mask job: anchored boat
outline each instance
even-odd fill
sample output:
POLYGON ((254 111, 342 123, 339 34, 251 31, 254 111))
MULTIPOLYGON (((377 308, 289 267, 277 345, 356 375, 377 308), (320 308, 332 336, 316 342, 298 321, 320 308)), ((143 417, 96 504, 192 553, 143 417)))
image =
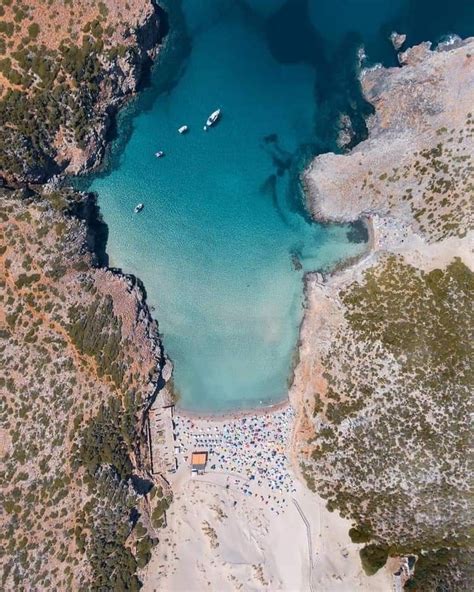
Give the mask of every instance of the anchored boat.
POLYGON ((207 129, 216 123, 219 118, 221 113, 221 109, 217 109, 209 116, 203 128, 205 132, 207 129))
POLYGON ((142 203, 140 203, 136 205, 134 209, 134 213, 138 213, 142 211, 144 207, 144 204, 142 203))
POLYGON ((160 158, 164 156, 164 151, 157 151, 155 154, 156 158, 160 158))
POLYGON ((189 128, 188 127, 187 125, 183 125, 177 129, 180 134, 183 134, 187 132, 189 128))

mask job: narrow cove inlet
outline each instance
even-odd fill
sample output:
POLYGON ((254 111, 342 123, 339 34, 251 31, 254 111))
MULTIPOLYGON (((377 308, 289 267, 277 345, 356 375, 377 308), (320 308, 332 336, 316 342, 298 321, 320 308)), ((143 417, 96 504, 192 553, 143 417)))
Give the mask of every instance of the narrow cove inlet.
MULTIPOLYGON (((358 225, 323 225, 311 222, 303 206, 299 175, 311 156, 336 146, 329 144, 339 112, 352 110, 360 115, 366 107, 360 100, 356 76, 357 47, 362 45, 364 30, 344 48, 346 68, 338 61, 342 74, 331 73, 331 61, 344 37, 339 30, 331 31, 324 42, 311 23, 316 19, 307 2, 237 4, 226 0, 197 3, 185 0, 177 20, 184 22, 181 28, 174 24, 149 86, 119 121, 117 139, 106 171, 89 179, 88 189, 96 192, 109 232, 107 247, 111 264, 141 278, 163 335, 165 348, 174 365, 174 383, 182 407, 188 410, 215 413, 268 405, 285 399, 303 312, 303 277, 306 270, 329 270, 345 259, 359 255, 366 247, 366 232, 358 225), (221 119, 209 131, 202 130, 208 115, 221 108, 221 119), (184 135, 177 132, 184 124, 190 129, 184 135), (134 213, 136 204, 144 204, 142 212, 134 213), (286 40, 279 34, 288 23, 286 40), (328 52, 317 54, 327 41, 328 52)), ((389 18, 388 3, 381 3, 380 19, 389 18)), ((390 54, 390 43, 384 38, 383 52, 390 54)))
POLYGON ((0 0, 0 339, 0 457, 2 462, 0 537, 1 590, 165 592, 467 592, 474 589, 472 563, 472 370, 474 270, 472 199, 474 162, 474 0, 4 0, 0 0))

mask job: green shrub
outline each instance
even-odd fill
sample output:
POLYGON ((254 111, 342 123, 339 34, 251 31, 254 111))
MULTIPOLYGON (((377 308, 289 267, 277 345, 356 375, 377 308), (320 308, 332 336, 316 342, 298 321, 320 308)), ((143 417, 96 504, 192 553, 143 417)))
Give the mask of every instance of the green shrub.
POLYGON ((11 37, 14 31, 14 25, 12 22, 8 21, 0 21, 0 33, 4 33, 7 37, 11 37))
POLYGON ((169 501, 164 497, 159 496, 156 506, 153 511, 151 519, 152 519, 152 523, 155 528, 161 528, 164 524, 164 513, 168 510, 169 506, 169 501))
POLYGON ((349 531, 349 535, 353 543, 357 544, 366 543, 370 541, 372 537, 370 532, 367 528, 361 527, 351 528, 349 531))
POLYGON ((38 36, 40 29, 39 25, 36 23, 32 23, 28 28, 28 33, 30 38, 34 39, 38 36))
POLYGON ((416 563, 414 576, 405 584, 405 591, 422 592, 429 590, 455 590, 468 589, 460 586, 455 587, 456 573, 472 574, 472 562, 470 550, 440 548, 439 550, 419 554, 416 563))
POLYGON ((153 547, 153 542, 151 538, 147 535, 140 540, 137 544, 136 549, 136 558, 138 567, 141 568, 145 567, 149 561, 151 557, 151 550, 153 547))
POLYGON ((366 546, 360 550, 360 555, 363 568, 366 574, 370 576, 374 574, 385 565, 388 557, 388 547, 372 544, 366 546))
POLYGON ((78 460, 87 470, 92 477, 101 464, 109 464, 113 466, 121 478, 126 478, 131 475, 133 467, 129 456, 128 449, 121 430, 121 421, 122 411, 118 400, 112 399, 108 407, 102 404, 96 417, 92 419, 84 429, 81 435, 81 441, 78 451, 78 460))

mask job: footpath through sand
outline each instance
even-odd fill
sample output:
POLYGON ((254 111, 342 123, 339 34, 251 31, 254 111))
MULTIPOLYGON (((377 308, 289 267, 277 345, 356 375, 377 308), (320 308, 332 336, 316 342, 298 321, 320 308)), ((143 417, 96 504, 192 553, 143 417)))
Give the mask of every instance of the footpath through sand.
POLYGON ((296 477, 287 457, 294 418, 293 410, 289 405, 267 414, 216 419, 194 418, 177 415, 173 419, 178 470, 168 475, 175 499, 167 516, 168 523, 156 552, 144 574, 144 591, 197 592, 204 590, 234 591, 263 590, 295 592, 314 591, 340 592, 345 591, 387 592, 391 590, 391 573, 384 569, 370 579, 363 573, 358 553, 359 546, 351 543, 347 533, 351 524, 337 514, 327 511, 324 500, 311 492, 296 477), (208 450, 208 460, 204 475, 191 474, 190 452, 208 450))

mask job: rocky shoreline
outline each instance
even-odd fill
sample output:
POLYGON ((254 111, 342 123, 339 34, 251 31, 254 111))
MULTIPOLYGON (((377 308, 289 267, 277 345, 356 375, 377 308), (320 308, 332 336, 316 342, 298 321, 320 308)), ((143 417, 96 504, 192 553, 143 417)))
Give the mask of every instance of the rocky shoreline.
MULTIPOLYGON (((148 443, 149 411, 155 401, 162 406, 173 368, 164 351, 158 325, 147 304, 145 288, 139 279, 109 265, 106 249, 108 232, 93 194, 76 192, 61 183, 63 176, 93 171, 102 164, 115 117, 119 109, 142 88, 168 28, 165 13, 154 0, 144 0, 131 6, 122 2, 131 22, 121 21, 120 4, 108 0, 98 5, 104 28, 98 19, 92 23, 97 39, 93 49, 69 48, 85 66, 97 69, 84 85, 96 85, 98 95, 77 89, 75 103, 64 106, 71 118, 79 111, 90 109, 82 141, 65 128, 75 125, 70 118, 57 130, 50 121, 37 117, 32 135, 39 134, 40 140, 31 141, 29 129, 21 130, 21 108, 29 109, 29 98, 24 105, 7 93, 1 112, 14 125, 1 131, 0 188, 2 207, 2 245, 0 261, 6 279, 2 287, 8 295, 2 326, 7 384, 5 395, 7 417, 22 416, 22 422, 2 422, 0 455, 10 473, 9 482, 1 485, 8 511, 1 520, 8 550, 2 559, 3 585, 10 589, 23 583, 34 588, 80 589, 116 589, 124 584, 139 589, 138 571, 145 566, 157 541, 171 493, 165 482, 152 472, 154 460, 148 443), (99 39, 111 19, 118 29, 108 28, 112 40, 99 39), (25 393, 32 396, 26 408, 23 401, 25 393), (19 501, 17 484, 21 483, 22 496, 19 501)), ((43 31, 48 25, 41 20, 43 7, 33 1, 32 8, 43 31)), ((42 98, 31 104, 31 113, 45 105, 42 98)), ((46 71, 53 49, 44 61, 46 71)), ((158 446, 165 446, 159 435, 158 446)))
POLYGON ((172 363, 165 352, 157 320, 153 318, 151 311, 147 303, 147 298, 145 286, 138 277, 132 274, 123 272, 120 268, 110 267, 104 262, 105 246, 103 239, 105 224, 98 208, 96 194, 82 193, 83 199, 79 204, 73 204, 72 215, 83 221, 87 238, 86 243, 95 263, 102 272, 106 283, 111 284, 119 282, 120 291, 130 296, 134 305, 134 322, 143 327, 147 343, 143 344, 154 358, 156 371, 150 377, 148 393, 145 397, 142 415, 139 422, 143 429, 146 423, 149 410, 160 392, 171 378, 173 369, 172 363))
POLYGON ((114 127, 116 117, 120 109, 140 91, 149 74, 163 41, 167 34, 167 19, 166 14, 160 6, 153 1, 141 17, 141 21, 137 23, 135 31, 137 51, 130 56, 120 57, 105 64, 104 73, 104 82, 101 86, 100 95, 95 107, 97 120, 90 131, 86 147, 82 150, 76 146, 65 143, 58 146, 57 160, 68 165, 62 170, 65 175, 82 175, 94 171, 102 164, 109 141, 110 130, 114 127))
MULTIPOLYGON (((125 20, 117 25, 124 30, 112 34, 116 37, 107 50, 101 29, 84 60, 90 56, 95 60, 94 65, 95 72, 91 80, 83 80, 84 72, 79 72, 79 81, 75 86, 93 87, 95 96, 91 97, 86 91, 74 97, 74 107, 66 106, 61 122, 36 120, 34 133, 41 139, 34 147, 18 126, 12 126, 9 139, 5 141, 5 161, 0 160, 0 179, 9 187, 25 187, 32 183, 44 184, 53 177, 64 175, 76 175, 88 173, 98 168, 102 163, 118 111, 123 105, 137 94, 149 76, 153 63, 168 32, 167 14, 155 0, 142 0, 133 8, 124 2, 124 11, 130 11, 130 19, 134 18, 133 10, 138 10, 137 20, 129 23, 125 20), (87 112, 87 127, 81 130, 81 137, 72 132, 76 112, 87 112), (18 143, 17 156, 13 151, 18 143)), ((105 20, 118 11, 122 15, 114 3, 107 0, 111 8, 102 2, 105 20)), ((7 105, 5 117, 13 116, 14 105, 7 105)), ((28 92, 33 93, 27 100, 31 102, 35 97, 34 90, 23 90, 25 98, 28 92)), ((95 37, 88 37, 88 43, 92 43, 95 37)), ((54 82, 49 94, 54 94, 54 82)), ((57 62, 62 59, 52 54, 57 62)), ((83 70, 89 67, 86 61, 83 70)))
MULTIPOLYGON (((419 350, 402 351, 425 325, 442 328, 436 307, 419 312, 416 303, 430 295, 429 282, 426 294, 408 297, 403 309, 394 313, 396 299, 415 289, 409 277, 427 281, 431 273, 444 277, 467 277, 459 294, 446 295, 446 307, 466 296, 474 267, 472 219, 468 218, 473 147, 474 45, 473 38, 432 49, 428 42, 399 53, 400 68, 380 68, 363 71, 361 79, 364 94, 376 111, 368 122, 369 136, 345 155, 325 154, 317 157, 303 175, 309 209, 316 220, 348 223, 366 215, 371 221, 371 251, 356 263, 327 277, 309 274, 306 285, 306 309, 300 337, 300 360, 289 397, 297 412, 294 441, 302 474, 329 500, 327 505, 354 520, 368 546, 360 553, 366 570, 379 569, 389 555, 425 552, 414 577, 421 589, 432 590, 443 581, 466 583, 464 540, 459 521, 466 495, 460 491, 468 480, 467 469, 456 451, 435 454, 414 474, 410 464, 429 446, 424 438, 426 412, 440 417, 438 440, 457 437, 464 429, 463 423, 451 415, 441 393, 450 391, 461 408, 467 402, 464 382, 452 378, 433 386, 428 378, 435 370, 434 361, 424 362, 429 338, 423 338, 419 350), (427 492, 419 483, 423 471, 428 484, 435 474, 446 495, 432 496, 430 502, 420 501, 427 492), (446 552, 446 563, 441 568, 432 550, 460 545, 459 554, 446 552), (408 314, 413 328, 394 352, 393 345, 408 314), (415 375, 403 367, 414 355, 420 356, 415 375), (373 312, 367 303, 373 297, 379 306, 388 306, 388 313, 373 312), (444 474, 440 467, 449 462, 458 466, 457 475, 444 474), (413 410, 399 424, 391 419, 398 413, 404 416, 408 405, 413 410), (410 442, 402 426, 409 421, 414 438, 410 442), (425 402, 422 414, 415 411, 420 396, 425 402), (375 474, 371 471, 382 457, 385 461, 375 474), (398 448, 401 432, 407 441, 404 448, 398 448), (383 386, 390 378, 390 397, 383 386), (368 333, 360 332, 367 325, 374 326, 368 333), (404 517, 398 513, 398 506, 404 506, 404 517), (426 379, 420 370, 426 362, 426 379), (430 392, 428 401, 421 393, 430 392), (423 513, 423 524, 416 518, 423 513)), ((467 363, 461 354, 458 364, 462 367, 467 363)))
MULTIPOLYGON (((0 170, 0 185, 8 189, 22 188, 30 196, 38 195, 44 187, 48 192, 64 191, 69 192, 71 188, 63 186, 62 179, 67 176, 88 174, 101 166, 110 140, 109 136, 119 110, 139 92, 150 73, 153 64, 168 32, 167 14, 155 0, 146 0, 137 22, 130 26, 129 34, 135 41, 132 45, 134 51, 118 56, 113 59, 103 57, 99 94, 93 106, 94 113, 91 117, 85 146, 81 147, 75 142, 71 142, 62 137, 60 142, 55 144, 55 158, 48 168, 30 177, 28 173, 20 176, 13 175, 7 170, 0 170)), ((165 356, 157 321, 153 319, 146 301, 145 287, 139 279, 116 268, 109 268, 106 247, 108 231, 100 213, 95 196, 89 193, 80 193, 82 200, 71 203, 68 214, 82 221, 85 227, 87 247, 93 258, 94 265, 101 267, 108 278, 122 282, 124 291, 131 295, 136 304, 136 322, 144 323, 149 340, 150 349, 157 362, 157 372, 150 382, 150 400, 156 398, 157 392, 171 376, 172 370, 171 362, 165 356)), ((141 423, 145 423, 145 415, 141 423)))
MULTIPOLYGON (((6 588, 10 588, 19 579, 41 588, 56 566, 54 581, 59 589, 75 589, 87 583, 94 586, 105 577, 136 579, 136 566, 141 567, 158 536, 161 519, 149 491, 154 490, 161 499, 170 492, 154 472, 148 441, 148 411, 157 396, 161 397, 173 369, 164 352, 156 320, 151 317, 143 287, 135 277, 102 266, 93 251, 95 232, 102 233, 94 196, 70 193, 53 193, 0 189, 2 204, 2 242, 0 254, 6 310, 1 327, 6 379, 1 383, 6 408, 2 423, 0 455, 12 478, 1 486, 9 510, 2 520, 4 537, 8 535, 9 552, 4 555, 6 588), (130 561, 118 564, 101 542, 106 530, 118 554, 129 553, 130 561), (26 527, 29 535, 29 552, 37 553, 35 561, 30 561, 27 572, 19 542, 26 527), (140 528, 130 521, 130 507, 140 514, 140 528), (55 520, 59 509, 64 517, 60 527, 55 520), (67 540, 68 554, 57 551, 67 540), (24 517, 17 520, 22 511, 28 512, 28 528, 24 517), (22 498, 18 500, 16 484, 21 483, 22 498), (60 496, 53 505, 50 498, 60 492, 60 496), (71 525, 76 527, 74 536, 67 532, 71 525), (75 569, 63 570, 73 560, 75 569), (11 420, 21 413, 22 422, 11 420), (18 536, 12 534, 13 523, 18 536)), ((160 435, 156 443, 163 445, 160 435)))
POLYGON ((430 43, 423 43, 399 54, 399 60, 402 67, 386 69, 382 68, 363 70, 361 74, 362 89, 366 98, 376 108, 376 113, 367 122, 369 137, 355 147, 348 155, 324 154, 317 157, 303 174, 303 183, 306 191, 308 207, 314 218, 319 221, 346 222, 355 221, 365 214, 386 215, 390 210, 403 220, 414 221, 408 214, 408 206, 399 199, 391 205, 384 195, 384 189, 390 189, 387 183, 399 184, 399 190, 404 193, 409 183, 399 179, 397 164, 410 159, 406 157, 407 151, 435 144, 443 139, 447 103, 453 118, 452 127, 466 126, 466 118, 471 109, 472 65, 472 47, 474 42, 472 38, 432 51, 430 43), (455 106, 451 106, 450 101, 453 89, 458 89, 458 99, 455 106), (356 187, 360 193, 354 197, 356 187))

